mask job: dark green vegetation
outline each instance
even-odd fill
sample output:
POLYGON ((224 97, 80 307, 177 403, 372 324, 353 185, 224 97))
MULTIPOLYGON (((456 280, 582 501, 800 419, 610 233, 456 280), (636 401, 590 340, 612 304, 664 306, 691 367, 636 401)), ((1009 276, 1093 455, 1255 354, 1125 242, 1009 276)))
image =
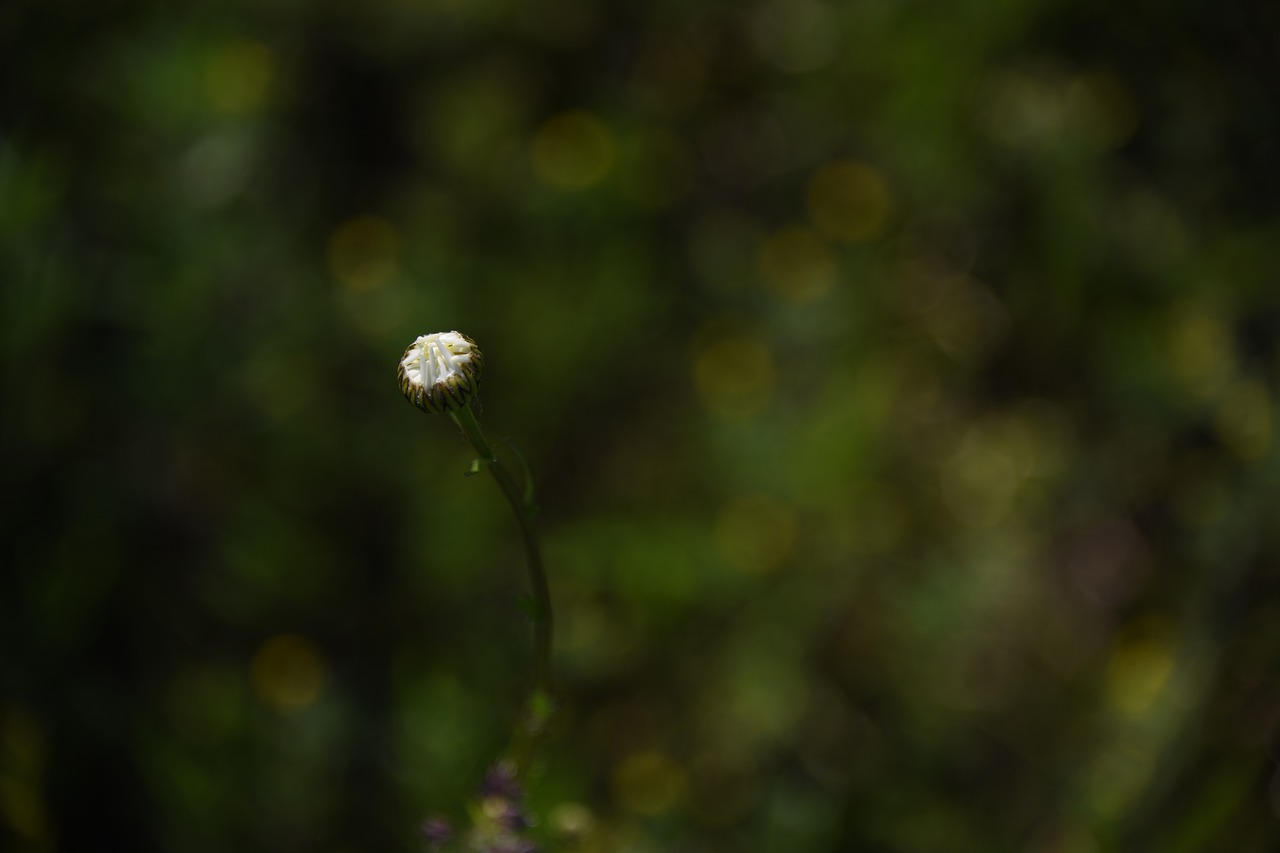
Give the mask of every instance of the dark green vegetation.
POLYGON ((520 538, 492 484, 463 475, 472 456, 452 424, 409 407, 395 386, 396 359, 418 333, 460 329, 484 348, 483 421, 495 443, 511 435, 538 476, 544 546, 557 612, 556 672, 562 707, 530 800, 549 832, 585 827, 588 851, 1254 851, 1277 845, 1280 636, 1280 347, 1280 16, 1271 4, 1012 0, 608 4, 597 0, 184 3, 15 1, 0 7, 0 453, 0 846, 7 850, 415 851, 420 818, 461 805, 504 744, 530 683, 520 538))

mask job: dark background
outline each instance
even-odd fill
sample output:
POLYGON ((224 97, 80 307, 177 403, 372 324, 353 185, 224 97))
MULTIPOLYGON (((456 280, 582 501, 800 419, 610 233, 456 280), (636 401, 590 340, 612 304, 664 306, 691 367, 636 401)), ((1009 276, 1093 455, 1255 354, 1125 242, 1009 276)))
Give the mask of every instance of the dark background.
POLYGON ((394 363, 418 333, 460 329, 486 353, 482 419, 493 440, 513 439, 536 474, 558 626, 556 668, 562 711, 529 787, 544 840, 586 851, 1263 851, 1280 844, 1277 715, 1280 708, 1280 458, 1275 437, 1280 356, 1280 15, 1270 3, 859 0, 610 4, 588 0, 404 0, 177 4, 17 0, 0 8, 0 342, 1 346, 0 846, 9 851, 415 851, 422 817, 460 809, 506 739, 528 685, 531 651, 518 532, 492 483, 463 476, 471 454, 447 419, 418 413, 396 391, 394 363))

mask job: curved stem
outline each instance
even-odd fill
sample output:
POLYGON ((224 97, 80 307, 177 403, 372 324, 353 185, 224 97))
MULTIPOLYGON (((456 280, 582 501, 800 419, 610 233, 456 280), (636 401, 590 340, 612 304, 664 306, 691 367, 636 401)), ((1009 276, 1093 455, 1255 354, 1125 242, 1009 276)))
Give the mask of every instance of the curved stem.
POLYGON ((471 443, 509 502, 520 526, 526 551, 529 580, 533 598, 535 647, 534 684, 527 725, 514 749, 517 775, 521 775, 529 760, 533 740, 537 737, 548 715, 551 694, 550 663, 553 622, 549 588, 533 523, 535 508, 531 492, 527 499, 506 467, 493 451, 482 432, 469 403, 450 414, 471 443))

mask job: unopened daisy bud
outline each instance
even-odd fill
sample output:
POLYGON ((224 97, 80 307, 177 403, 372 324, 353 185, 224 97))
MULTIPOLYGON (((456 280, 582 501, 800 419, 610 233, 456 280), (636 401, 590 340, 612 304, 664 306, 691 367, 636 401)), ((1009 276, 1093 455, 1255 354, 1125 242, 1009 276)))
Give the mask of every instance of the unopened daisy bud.
POLYGON ((474 342, 467 336, 455 331, 420 336, 405 351, 397 371, 401 391, 410 402, 426 412, 437 413, 460 410, 467 404, 478 388, 484 357, 474 342))

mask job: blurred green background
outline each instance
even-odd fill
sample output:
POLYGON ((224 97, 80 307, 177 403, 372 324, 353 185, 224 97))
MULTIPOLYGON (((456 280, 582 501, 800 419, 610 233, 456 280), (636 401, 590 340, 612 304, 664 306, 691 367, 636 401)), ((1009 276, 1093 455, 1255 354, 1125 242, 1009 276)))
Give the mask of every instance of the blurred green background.
POLYGON ((1280 845, 1280 456, 1274 434, 1280 361, 1280 12, 1263 2, 673 0, 613 6, 598 0, 286 0, 193 4, 16 1, 0 8, 0 326, 3 330, 0 847, 17 851, 414 851, 423 816, 458 811, 505 742, 528 685, 531 653, 519 535, 496 488, 464 473, 472 455, 450 423, 407 406, 393 381, 397 358, 418 333, 461 329, 485 349, 482 421, 494 440, 513 439, 536 475, 558 624, 556 670, 563 711, 530 788, 550 848, 592 851, 1263 851, 1280 845))

